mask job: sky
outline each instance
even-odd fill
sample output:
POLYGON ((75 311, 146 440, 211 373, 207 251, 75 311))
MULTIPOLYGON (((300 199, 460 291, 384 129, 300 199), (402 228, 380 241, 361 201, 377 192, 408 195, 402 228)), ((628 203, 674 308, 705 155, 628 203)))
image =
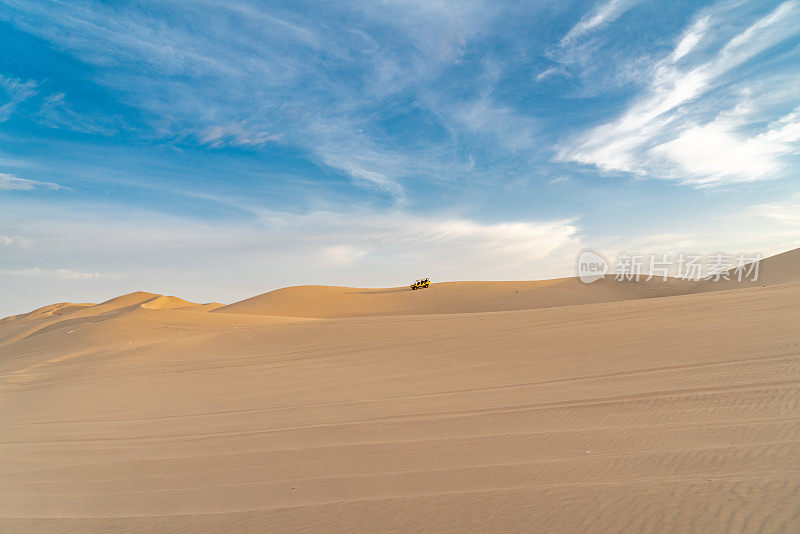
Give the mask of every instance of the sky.
POLYGON ((188 2, 0 0, 0 317, 59 301, 95 302, 140 289, 198 301, 231 302, 292 284, 326 284, 366 287, 400 286, 426 275, 434 281, 535 279, 574 275, 576 255, 587 247, 612 257, 620 253, 776 253, 800 246, 800 2, 663 0, 522 1, 356 0, 346 2, 202 0, 188 2))

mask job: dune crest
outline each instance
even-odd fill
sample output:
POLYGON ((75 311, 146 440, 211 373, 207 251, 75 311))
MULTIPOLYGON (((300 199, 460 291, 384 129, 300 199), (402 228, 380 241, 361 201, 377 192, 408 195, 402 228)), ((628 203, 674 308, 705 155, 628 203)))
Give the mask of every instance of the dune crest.
POLYGON ((140 306, 147 309, 166 309, 181 308, 195 306, 196 304, 179 298, 174 296, 168 296, 160 295, 143 303, 140 306))
POLYGON ((49 305, 27 313, 13 316, 0 320, 0 326, 7 325, 0 333, 0 342, 17 341, 32 336, 42 334, 54 329, 67 328, 74 330, 90 322, 109 319, 138 312, 181 311, 208 312, 224 305, 219 303, 198 304, 176 297, 141 291, 137 291, 110 299, 97 304, 87 303, 80 304, 64 303, 49 305))
POLYGON ((228 305, 213 302, 198 304, 177 297, 139 291, 113 298, 98 304, 59 303, 0 320, 0 325, 15 322, 59 318, 91 317, 113 312, 119 313, 136 309, 165 310, 169 309, 205 312, 299 318, 333 318, 402 315, 474 313, 521 310, 633 300, 800 282, 800 248, 761 260, 757 281, 738 280, 735 270, 729 271, 727 278, 714 282, 708 280, 692 281, 675 279, 632 282, 617 282, 611 274, 592 284, 585 284, 575 277, 535 281, 474 281, 433 283, 430 288, 411 292, 407 286, 388 288, 362 288, 316 285, 294 286, 272 291, 228 305))
POLYGON ((87 303, 80 303, 64 302, 44 306, 29 312, 0 319, 0 325, 20 320, 44 318, 48 317, 64 315, 84 308, 93 306, 95 304, 87 303))
POLYGON ((427 289, 411 292, 408 287, 382 288, 351 288, 332 286, 297 286, 276 290, 217 309, 214 313, 227 313, 326 318, 395 315, 470 313, 519 310, 675 295, 689 293, 697 286, 695 282, 670 281, 666 282, 618 283, 608 278, 587 286, 574 277, 541 281, 492 282, 450 282, 434 283, 427 289))
POLYGON ((629 300, 780 284, 800 281, 800 248, 762 260, 758 280, 737 282, 734 271, 729 272, 728 282, 692 281, 675 279, 632 282, 618 282, 610 275, 591 284, 584 284, 576 277, 539 281, 461 282, 434 283, 427 289, 411 292, 407 286, 391 288, 351 288, 332 286, 296 286, 276 290, 216 309, 215 313, 327 318, 394 315, 472 313, 520 310, 629 300))
POLYGON ((708 291, 738 289, 745 287, 770 286, 791 283, 800 282, 800 248, 798 248, 763 259, 759 264, 757 280, 753 281, 746 277, 747 269, 743 270, 741 274, 742 280, 739 280, 739 273, 734 269, 727 271, 727 276, 715 282, 705 281, 700 288, 701 291, 708 291))

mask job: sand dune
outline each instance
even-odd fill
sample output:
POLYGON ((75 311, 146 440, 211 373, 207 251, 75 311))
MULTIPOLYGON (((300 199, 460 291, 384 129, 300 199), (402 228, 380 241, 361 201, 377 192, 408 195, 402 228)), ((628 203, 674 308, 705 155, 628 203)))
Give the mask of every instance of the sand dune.
POLYGON ((427 290, 411 291, 406 287, 375 289, 322 286, 300 286, 281 289, 217 309, 216 313, 231 313, 326 318, 389 315, 464 313, 517 310, 633 299, 689 293, 695 289, 696 283, 679 281, 639 283, 616 283, 609 278, 587 286, 574 277, 543 281, 503 282, 456 282, 434 283, 427 290))
POLYGON ((56 317, 76 311, 86 307, 94 306, 93 304, 83 303, 78 304, 69 302, 64 302, 45 306, 24 314, 17 315, 0 319, 0 325, 8 324, 12 322, 25 320, 38 319, 48 317, 56 317))
POLYGON ((496 532, 798 532, 800 522, 800 253, 793 251, 764 262, 761 281, 739 290, 699 283, 620 284, 608 280, 587 286, 574 280, 437 284, 425 291, 305 287, 277 291, 222 308, 149 293, 133 293, 95 305, 64 303, 5 320, 0 326, 0 531, 5 532, 354 532, 496 532))
POLYGON ((704 291, 714 291, 800 281, 800 248, 761 261, 758 280, 738 282, 734 272, 717 282, 703 281, 697 282, 674 279, 633 282, 618 282, 610 275, 587 286, 575 277, 541 281, 494 282, 465 282, 433 283, 429 289, 411 292, 407 286, 377 289, 322 286, 299 286, 280 289, 216 309, 216 313, 228 313, 327 318, 364 316, 482 312, 520 310, 679 295, 704 291))
POLYGON ((222 304, 217 303, 199 304, 187 301, 174 296, 168 296, 140 291, 117 297, 93 306, 88 312, 92 314, 102 313, 111 311, 128 310, 138 307, 148 309, 194 309, 198 310, 203 309, 207 310, 222 306, 222 304))
POLYGON ((43 307, 29 313, 5 318, 0 323, 0 343, 20 340, 56 328, 65 328, 73 331, 80 326, 89 322, 104 321, 120 315, 126 315, 141 309, 156 310, 164 309, 196 311, 210 311, 223 305, 218 303, 197 304, 175 297, 139 291, 114 298, 98 304, 83 304, 61 303, 43 307))
POLYGON ((617 282, 612 275, 591 284, 584 284, 574 277, 540 281, 464 282, 433 283, 429 289, 410 292, 408 286, 388 288, 357 288, 314 285, 289 287, 269 292, 229 305, 218 303, 197 304, 175 297, 140 291, 114 298, 99 304, 59 303, 43 307, 28 313, 0 320, 0 325, 23 320, 65 316, 86 317, 141 308, 152 309, 178 309, 227 313, 289 317, 332 318, 367 316, 468 313, 521 310, 670 296, 800 282, 800 248, 761 261, 758 279, 738 281, 734 270, 718 281, 653 280, 636 282, 617 282))
POLYGON ((586 284, 574 277, 539 281, 459 282, 432 283, 429 289, 410 291, 408 286, 389 288, 349 288, 333 286, 296 286, 277 290, 216 309, 216 313, 231 313, 326 318, 391 315, 456 313, 468 313, 518 310, 668 296, 691 293, 698 289, 700 283, 675 279, 634 282, 616 282, 611 274, 591 284, 586 284))
POLYGON ((769 286, 796 282, 800 281, 800 249, 795 249, 765 259, 759 262, 758 275, 756 281, 750 280, 746 275, 747 269, 742 270, 740 274, 736 269, 729 270, 725 276, 714 282, 708 281, 704 282, 698 290, 703 291, 726 290, 748 287, 769 286))

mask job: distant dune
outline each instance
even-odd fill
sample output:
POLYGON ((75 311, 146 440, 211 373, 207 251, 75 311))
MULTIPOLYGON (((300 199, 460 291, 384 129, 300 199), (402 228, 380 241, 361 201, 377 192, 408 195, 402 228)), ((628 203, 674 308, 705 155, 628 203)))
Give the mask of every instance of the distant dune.
POLYGON ((281 289, 230 305, 192 303, 176 297, 137 292, 96 304, 58 303, 0 321, 0 532, 588 532, 800 533, 800 249, 764 260, 756 283, 666 282, 619 283, 608 278, 588 286, 573 278, 533 282, 439 282, 422 291, 308 286, 281 289))
MULTIPOLYGON (((735 270, 728 271, 728 276, 717 281, 704 281, 699 289, 703 291, 712 291, 738 289, 749 287, 770 286, 789 283, 800 282, 800 247, 765 259, 759 262, 758 275, 756 280, 752 281, 742 275, 740 280, 735 270)), ((745 269, 742 274, 747 274, 745 269)))
POLYGON ((575 277, 541 281, 493 282, 455 282, 433 283, 430 288, 411 292, 407 286, 381 289, 351 288, 325 286, 298 286, 276 290, 214 310, 220 313, 329 318, 364 316, 482 312, 520 310, 679 295, 704 291, 711 291, 800 281, 800 248, 762 261, 758 282, 743 281, 698 282, 670 279, 665 282, 656 278, 648 282, 616 282, 611 274, 591 284, 585 284, 575 277))
POLYGON ((18 320, 62 316, 94 316, 104 313, 142 308, 151 309, 173 309, 287 317, 332 318, 396 315, 470 313, 521 310, 631 300, 800 282, 800 248, 761 260, 757 281, 746 280, 738 281, 734 272, 719 281, 689 281, 669 278, 666 282, 656 278, 649 281, 643 276, 640 282, 619 282, 611 275, 588 285, 573 277, 536 281, 474 281, 433 283, 427 290, 410 291, 408 286, 388 288, 358 288, 316 285, 286 287, 228 305, 217 303, 197 304, 176 297, 144 292, 137 292, 114 298, 99 304, 57 303, 24 314, 0 320, 0 325, 18 320))
POLYGON ((327 318, 365 316, 486 312, 518 310, 676 295, 692 292, 698 283, 673 280, 666 282, 618 283, 609 278, 587 285, 574 277, 543 281, 495 282, 452 282, 434 283, 427 289, 412 291, 407 286, 392 288, 375 289, 322 286, 300 286, 281 289, 216 309, 215 313, 228 313, 327 318))

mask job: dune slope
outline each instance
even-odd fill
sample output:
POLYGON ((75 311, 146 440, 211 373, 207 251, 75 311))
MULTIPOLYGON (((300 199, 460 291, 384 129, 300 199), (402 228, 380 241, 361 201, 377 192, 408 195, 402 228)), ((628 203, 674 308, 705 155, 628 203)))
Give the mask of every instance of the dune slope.
POLYGON ((280 289, 216 309, 215 313, 227 313, 324 318, 393 315, 485 312, 517 310, 629 300, 787 283, 800 281, 800 248, 762 260, 756 282, 746 279, 740 282, 733 271, 717 282, 703 281, 697 282, 674 279, 633 282, 618 282, 610 275, 591 284, 585 284, 575 277, 541 281, 491 282, 457 282, 435 283, 428 289, 413 291, 406 287, 375 289, 322 286, 299 286, 280 289))
POLYGON ((739 272, 735 269, 731 269, 717 281, 706 281, 697 288, 701 291, 708 291, 738 289, 744 287, 769 286, 790 283, 800 282, 800 247, 765 259, 759 262, 758 269, 751 274, 748 266, 739 272), (755 280, 751 279, 754 274, 757 275, 755 280))
POLYGON ((126 313, 140 309, 166 309, 204 311, 211 311, 224 305, 217 303, 197 304, 172 296, 167 296, 140 291, 113 298, 98 304, 85 303, 79 304, 69 303, 60 303, 42 307, 31 312, 5 318, 0 321, 0 326, 6 326, 0 332, 0 342, 15 338, 29 336, 43 329, 89 322, 102 318, 126 313))
POLYGON ((412 291, 407 287, 372 289, 329 286, 298 286, 281 289, 216 309, 215 313, 228 313, 325 318, 394 315, 489 312, 530 309, 677 295, 694 291, 698 283, 675 280, 643 282, 616 282, 609 277, 589 285, 585 284, 575 277, 541 281, 494 282, 454 282, 434 283, 427 289, 412 291))
POLYGON ((141 306, 159 296, 137 295, 112 300, 91 312, 82 308, 59 318, 31 318, 0 325, 0 532, 386 532, 532 532, 797 532, 800 526, 800 283, 735 290, 492 313, 381 316, 316 320, 141 306), (28 324, 35 331, 21 337, 14 323, 28 324))

